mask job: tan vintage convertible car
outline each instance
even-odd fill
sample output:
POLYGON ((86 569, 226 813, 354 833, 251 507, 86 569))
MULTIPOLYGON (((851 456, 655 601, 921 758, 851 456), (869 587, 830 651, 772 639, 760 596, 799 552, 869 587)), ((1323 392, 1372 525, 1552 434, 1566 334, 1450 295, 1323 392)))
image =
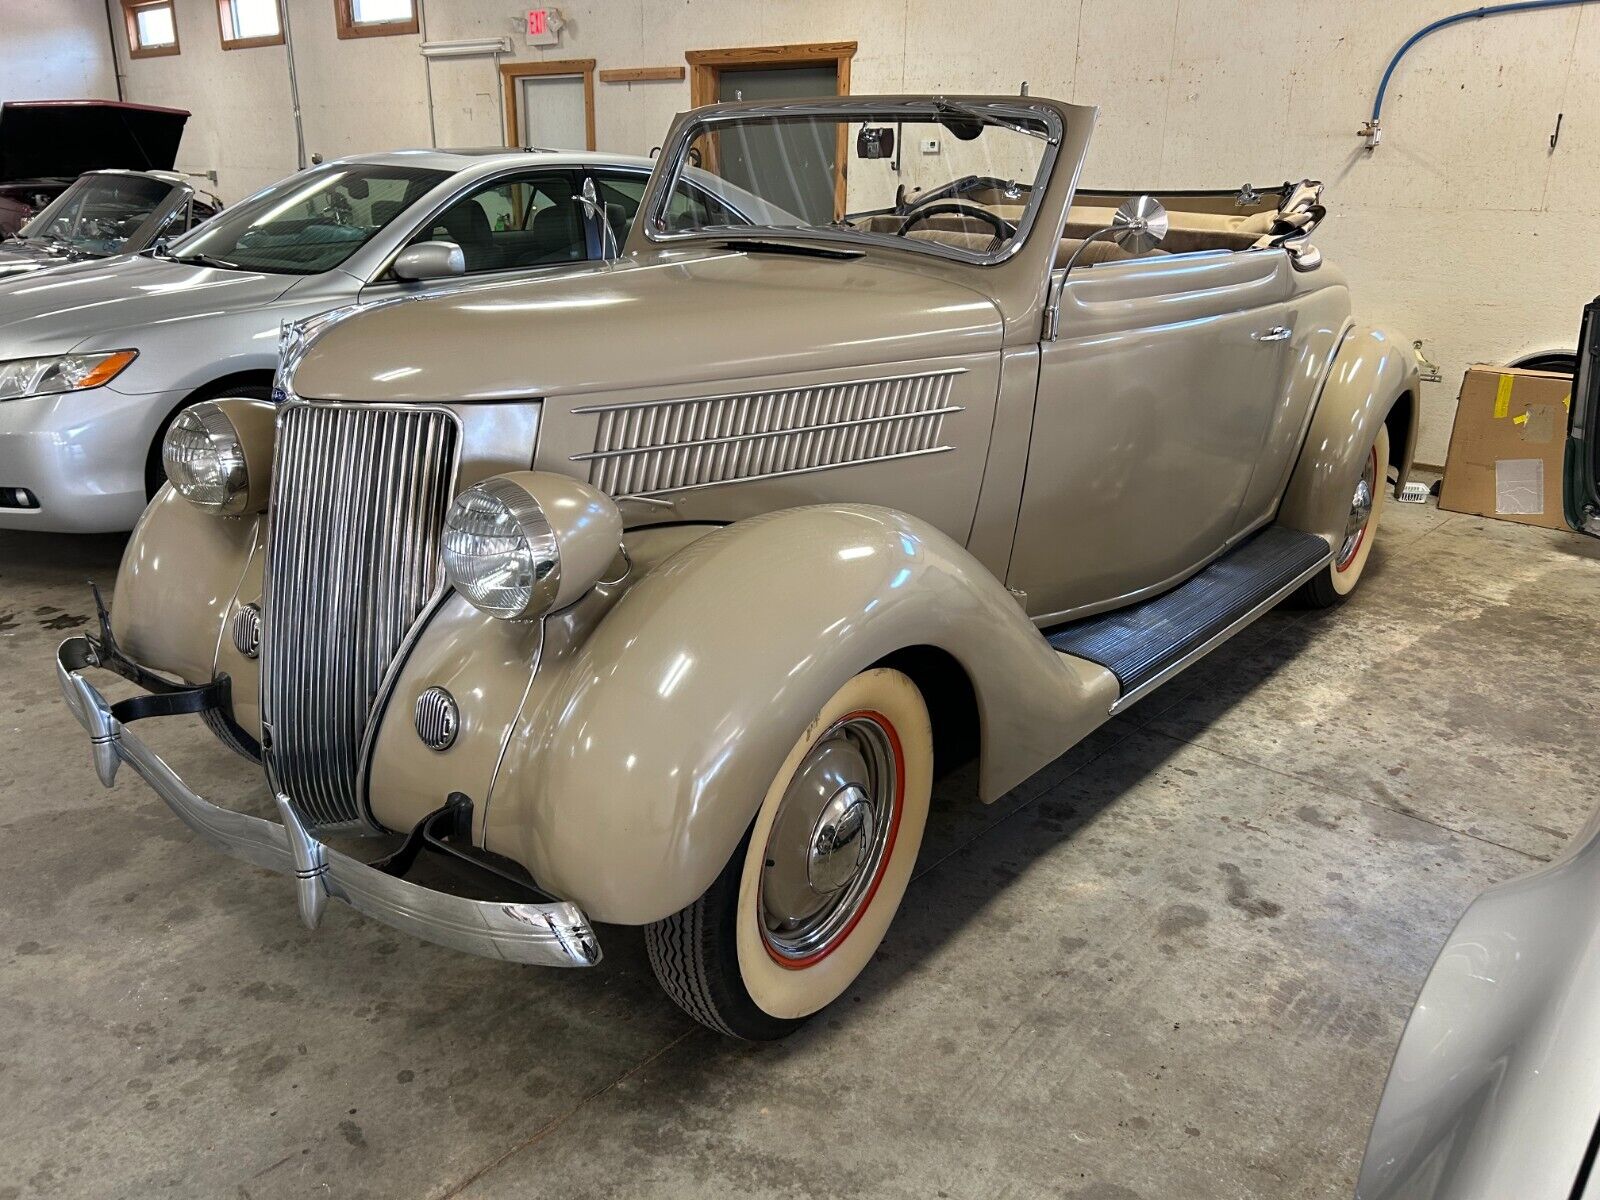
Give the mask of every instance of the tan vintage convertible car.
POLYGON ((63 643, 59 678, 105 783, 128 762, 191 828, 226 851, 294 878, 302 918, 314 927, 330 898, 427 940, 511 962, 586 967, 601 959, 596 922, 645 926, 651 963, 671 998, 707 1026, 748 1039, 779 1037, 841 995, 871 959, 906 892, 938 773, 973 754, 981 797, 991 802, 1285 598, 1331 607, 1351 593, 1368 562, 1384 493, 1406 480, 1414 439, 1418 369, 1403 343, 1352 320, 1346 281, 1309 243, 1323 212, 1318 184, 1130 198, 1074 191, 1096 110, 1024 96, 858 98, 710 107, 678 118, 648 184, 579 199, 632 230, 606 262, 557 280, 500 282, 323 317, 287 329, 276 400, 208 400, 178 419, 164 447, 169 480, 133 533, 100 634, 63 643), (196 794, 129 729, 136 719, 196 712, 232 747, 264 765, 277 820, 219 808, 196 794), (770 225, 739 222, 683 183, 688 171, 715 174, 767 202, 770 225), (141 695, 110 704, 88 670, 104 667, 140 685, 141 695))

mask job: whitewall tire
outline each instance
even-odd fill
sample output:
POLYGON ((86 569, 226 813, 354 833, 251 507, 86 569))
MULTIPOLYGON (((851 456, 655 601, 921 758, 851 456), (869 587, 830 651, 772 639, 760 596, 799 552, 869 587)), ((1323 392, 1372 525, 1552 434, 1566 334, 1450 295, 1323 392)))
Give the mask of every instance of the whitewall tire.
POLYGON ((695 1019, 728 1035, 756 1040, 781 1037, 843 994, 869 962, 889 927, 909 883, 927 820, 933 769, 932 729, 925 702, 912 680, 899 671, 879 667, 854 676, 828 701, 793 747, 768 790, 747 836, 713 885, 693 905, 646 929, 651 967, 670 996, 695 1019))

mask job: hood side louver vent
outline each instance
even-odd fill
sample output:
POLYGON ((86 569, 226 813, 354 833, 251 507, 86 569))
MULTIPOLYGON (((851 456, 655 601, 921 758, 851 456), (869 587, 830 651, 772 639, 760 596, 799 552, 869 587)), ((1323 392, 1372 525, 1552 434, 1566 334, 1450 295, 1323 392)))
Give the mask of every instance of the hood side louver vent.
POLYGON ((571 456, 573 461, 589 463, 589 482, 616 498, 643 497, 941 452, 953 448, 941 442, 945 417, 962 409, 949 403, 958 369, 817 386, 664 401, 582 407, 573 411, 598 416, 595 450, 571 456))

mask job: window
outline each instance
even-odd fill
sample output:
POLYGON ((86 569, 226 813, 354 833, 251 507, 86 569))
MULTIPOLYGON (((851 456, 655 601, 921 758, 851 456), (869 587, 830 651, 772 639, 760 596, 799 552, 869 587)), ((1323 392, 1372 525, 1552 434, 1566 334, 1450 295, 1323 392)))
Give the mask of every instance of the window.
POLYGON ((454 203, 414 236, 413 243, 432 240, 452 241, 463 249, 468 274, 552 265, 583 260, 587 257, 586 233, 572 178, 566 174, 545 172, 496 181, 454 203))
POLYGON ((328 167, 296 174, 245 202, 225 210, 171 248, 174 258, 219 268, 291 274, 317 274, 338 266, 447 176, 445 172, 400 166, 356 164, 328 167))
POLYGON ((419 28, 415 0, 334 0, 337 36, 342 39, 403 34, 416 34, 419 28))
POLYGON ((179 54, 180 49, 178 38, 173 0, 123 0, 125 22, 131 58, 140 58, 179 54))
POLYGON ((222 47, 227 50, 283 44, 285 39, 281 27, 278 0, 217 0, 222 47))
POLYGON ((23 240, 36 240, 62 246, 83 254, 99 256, 119 253, 125 242, 150 222, 158 210, 172 203, 173 184, 136 174, 92 173, 81 176, 55 201, 20 229, 18 236, 23 240))
MULTIPOLYGON (((667 213, 668 229, 676 231, 710 224, 732 226, 748 224, 747 220, 714 196, 691 184, 681 184, 669 199, 667 213)), ((646 176, 611 176, 596 174, 601 199, 610 213, 617 209, 621 222, 620 242, 635 218, 647 184, 646 176)))

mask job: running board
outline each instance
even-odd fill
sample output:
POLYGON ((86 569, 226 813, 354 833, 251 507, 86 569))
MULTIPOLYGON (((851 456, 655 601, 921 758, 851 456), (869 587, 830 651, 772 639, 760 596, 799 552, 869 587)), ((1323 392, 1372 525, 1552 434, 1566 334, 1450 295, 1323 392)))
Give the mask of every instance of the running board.
POLYGON ((1044 635, 1057 651, 1097 663, 1117 677, 1120 694, 1110 711, 1114 714, 1124 710, 1260 617, 1327 565, 1333 554, 1323 537, 1271 525, 1170 591, 1141 603, 1046 630, 1044 635))

